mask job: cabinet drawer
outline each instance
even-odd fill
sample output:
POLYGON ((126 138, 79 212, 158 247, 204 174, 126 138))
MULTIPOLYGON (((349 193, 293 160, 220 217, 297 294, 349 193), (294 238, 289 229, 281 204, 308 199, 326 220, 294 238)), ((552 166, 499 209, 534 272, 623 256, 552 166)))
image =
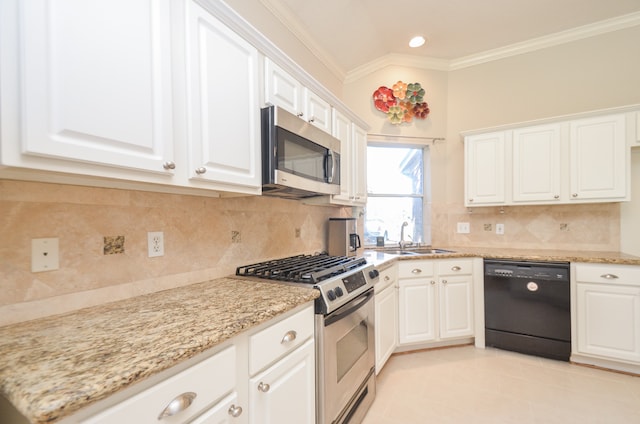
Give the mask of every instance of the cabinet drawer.
POLYGON ((407 278, 417 278, 433 276, 434 272, 434 262, 429 260, 409 260, 407 261, 400 261, 398 269, 398 278, 402 279, 407 278))
POLYGON ((395 265, 391 267, 380 272, 379 281, 375 284, 374 289, 376 293, 382 292, 384 290, 388 287, 393 285, 397 282, 398 274, 398 270, 395 265))
POLYGON ((139 423, 165 423, 174 424, 186 422, 216 401, 234 390, 236 386, 236 348, 232 346, 225 350, 134 396, 86 420, 82 424, 119 424, 132 422, 139 423), (159 416, 172 401, 182 395, 191 392, 196 395, 191 404, 183 410, 174 415, 165 417, 159 422, 159 416))
POLYGON ((253 375, 294 349, 308 339, 314 335, 314 318, 313 308, 309 307, 288 318, 282 320, 250 337, 249 344, 249 369, 250 375, 253 375))
POLYGON ((438 276, 451 275, 468 275, 472 274, 473 270, 473 260, 469 259, 451 259, 449 260, 444 260, 438 261, 437 272, 438 276))
POLYGON ((640 267, 629 265, 592 264, 577 264, 575 268, 576 272, 576 281, 611 284, 627 284, 640 286, 640 267))

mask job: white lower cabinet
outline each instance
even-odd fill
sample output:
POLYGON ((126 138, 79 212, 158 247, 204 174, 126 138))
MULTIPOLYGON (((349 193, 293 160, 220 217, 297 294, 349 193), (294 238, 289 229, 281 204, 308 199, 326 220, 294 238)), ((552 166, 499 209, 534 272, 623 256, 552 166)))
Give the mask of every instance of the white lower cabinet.
POLYGON ((444 259, 442 260, 416 260, 400 261, 399 269, 399 345, 442 341, 474 336, 473 293, 473 259, 444 259))
POLYGON ((248 334, 242 334, 226 342, 227 346, 210 357, 145 389, 123 401, 113 404, 106 409, 93 415, 83 412, 67 418, 64 423, 100 424, 145 423, 153 424, 159 422, 173 424, 183 423, 210 424, 276 424, 284 423, 315 424, 315 356, 313 303, 306 308, 273 320, 268 326, 248 334))
MULTIPOLYGON (((621 265, 583 264, 575 264, 574 319, 574 337, 573 354, 627 363, 640 366, 640 267, 621 265)), ((590 362, 582 357, 579 362, 590 362)))
POLYGON ((395 349, 397 344, 398 334, 398 308, 397 285, 397 265, 393 266, 380 272, 379 281, 375 287, 375 342, 376 374, 378 374, 395 349))
POLYGON ((310 424, 315 423, 315 357, 313 340, 308 340, 305 344, 275 364, 250 379, 249 403, 250 407, 249 416, 249 423, 254 424, 305 423, 310 424))

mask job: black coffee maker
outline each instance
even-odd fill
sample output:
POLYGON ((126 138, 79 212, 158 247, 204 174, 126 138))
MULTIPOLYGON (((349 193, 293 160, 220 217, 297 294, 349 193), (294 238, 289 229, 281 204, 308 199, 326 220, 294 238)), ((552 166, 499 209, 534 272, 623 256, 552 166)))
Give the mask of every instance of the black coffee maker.
POLYGON ((330 218, 329 221, 328 244, 328 254, 334 256, 356 256, 356 250, 361 247, 360 237, 357 232, 356 218, 330 218))

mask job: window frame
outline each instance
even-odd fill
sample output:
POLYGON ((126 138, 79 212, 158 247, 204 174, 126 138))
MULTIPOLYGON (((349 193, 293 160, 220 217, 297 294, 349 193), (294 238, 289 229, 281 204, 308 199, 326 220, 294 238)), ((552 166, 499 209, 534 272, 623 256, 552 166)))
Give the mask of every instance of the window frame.
MULTIPOLYGON (((422 245, 431 245, 431 238, 432 234, 431 227, 431 162, 431 147, 429 143, 423 142, 397 141, 398 137, 383 137, 380 139, 369 139, 367 143, 367 147, 381 147, 421 149, 423 153, 423 170, 422 174, 423 178, 422 184, 423 188, 421 195, 417 194, 398 194, 388 193, 386 194, 372 193, 367 184, 367 203, 371 197, 378 198, 382 197, 389 198, 422 198, 422 206, 423 238, 422 245)), ((365 247, 375 246, 375 243, 365 242, 365 247)), ((364 217, 366 222, 366 207, 365 205, 364 217)), ((372 164, 367 164, 368 169, 372 164)))

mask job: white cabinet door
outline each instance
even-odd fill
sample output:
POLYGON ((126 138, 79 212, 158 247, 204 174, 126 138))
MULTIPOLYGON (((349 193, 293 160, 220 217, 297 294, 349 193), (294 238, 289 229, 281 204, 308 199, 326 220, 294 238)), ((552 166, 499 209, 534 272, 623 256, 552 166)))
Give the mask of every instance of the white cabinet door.
POLYGON ((333 136, 340 140, 340 170, 341 174, 340 189, 340 194, 334 195, 332 199, 340 202, 344 202, 348 204, 352 201, 352 191, 353 183, 352 173, 353 169, 352 164, 353 159, 352 156, 352 125, 349 119, 338 111, 335 111, 333 117, 333 136))
POLYGON ((238 404, 238 395, 234 392, 219 402, 189 424, 235 424, 241 422, 241 416, 247 412, 238 404))
POLYGON ((624 200, 628 197, 627 184, 628 155, 626 145, 625 114, 618 114, 570 121, 570 195, 572 200, 580 201, 588 199, 612 200, 624 200))
POLYGON ((274 105, 281 107, 293 114, 302 117, 304 116, 305 110, 303 102, 302 86, 297 80, 270 60, 265 58, 265 102, 274 105))
POLYGON ((397 342, 397 311, 398 309, 397 290, 395 282, 381 292, 375 294, 375 345, 376 367, 376 375, 380 372, 384 365, 395 349, 397 342))
POLYGON ((192 181, 206 181, 247 187, 247 192, 253 193, 261 186, 260 125, 258 94, 259 81, 258 50, 195 3, 190 1, 188 11, 188 69, 189 165, 189 174, 192 181))
POLYGON ((463 276, 448 276, 439 279, 439 319, 440 338, 445 339, 461 337, 474 335, 473 302, 473 287, 471 274, 463 276))
POLYGON ((546 202, 559 201, 561 196, 561 151, 560 124, 553 124, 517 129, 513 131, 513 202, 546 202))
POLYGON ((353 131, 352 142, 353 146, 352 163, 353 187, 354 205, 365 206, 367 201, 367 135, 365 130, 353 124, 353 131))
POLYGON ((284 423, 315 424, 315 374, 314 345, 312 339, 265 371, 250 379, 249 396, 250 409, 249 414, 249 420, 251 424, 279 424, 284 423))
POLYGON ((420 279, 399 280, 399 344, 403 344, 430 341, 435 340, 437 336, 435 320, 436 316, 436 282, 432 279, 420 279))
POLYGON ((329 104, 317 95, 308 89, 304 88, 304 103, 306 108, 304 117, 308 122, 330 134, 332 133, 332 109, 329 104))
POLYGON ((577 310, 578 352, 588 354, 597 355, 603 357, 640 363, 640 286, 622 286, 611 284, 591 284, 577 282, 577 310))
POLYGON ((105 2, 92 2, 35 0, 15 3, 18 10, 17 34, 7 34, 5 27, 1 36, 21 50, 10 63, 2 63, 3 68, 19 62, 16 96, 20 96, 21 115, 14 118, 19 121, 19 151, 3 157, 5 164, 21 166, 19 156, 56 159, 36 166, 40 169, 95 175, 99 172, 87 164, 169 174, 163 167, 164 161, 173 160, 171 53, 170 1, 117 0, 105 2), (74 167, 83 164, 82 171, 74 167))
POLYGON ((505 146, 506 132, 495 132, 491 133, 469 136, 465 138, 465 206, 496 204, 503 204, 505 200, 505 146))

